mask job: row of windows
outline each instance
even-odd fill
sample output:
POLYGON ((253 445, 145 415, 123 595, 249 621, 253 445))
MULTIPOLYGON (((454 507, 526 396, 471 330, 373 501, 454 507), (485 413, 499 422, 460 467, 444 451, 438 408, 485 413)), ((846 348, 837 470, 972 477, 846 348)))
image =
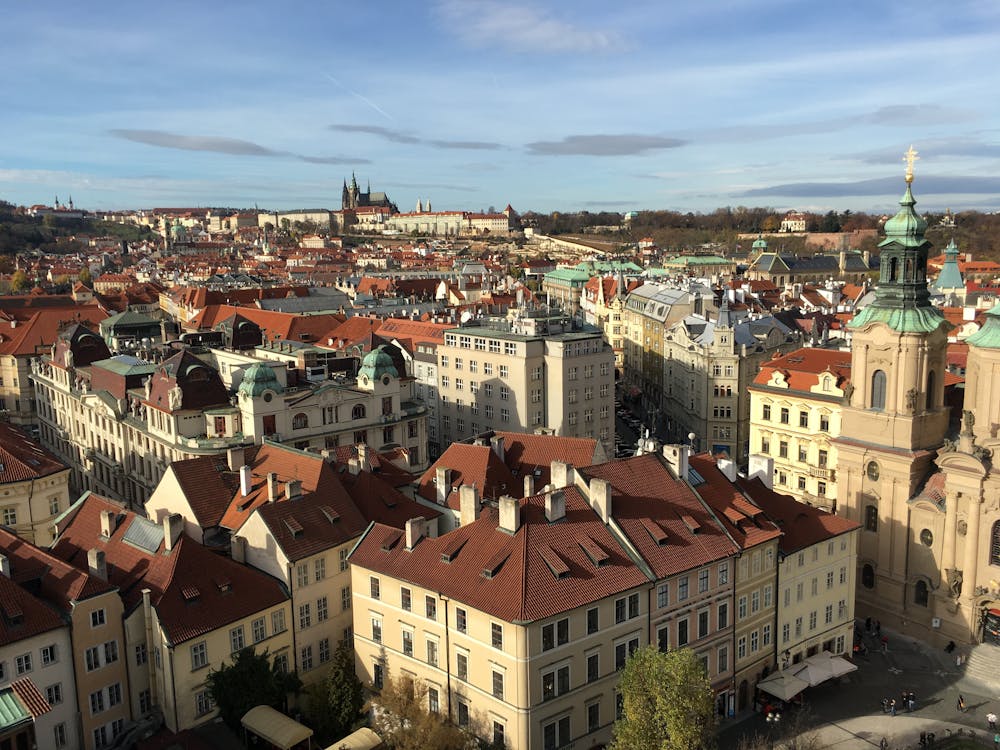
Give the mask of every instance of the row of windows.
MULTIPOLYGON (((811 427, 810 412, 807 410, 798 410, 797 423, 799 427, 807 429, 811 427)), ((787 407, 780 407, 778 414, 778 423, 787 425, 791 423, 791 410, 787 407)), ((818 430, 822 432, 829 432, 830 428, 830 416, 826 414, 819 414, 818 430)), ((761 419, 765 421, 772 421, 772 406, 766 403, 762 405, 761 419)))
MULTIPOLYGON (((807 617, 802 616, 796 617, 793 623, 783 623, 782 628, 782 645, 787 643, 792 639, 793 625, 794 627, 794 639, 802 638, 807 619, 808 632, 814 632, 818 627, 820 614, 819 610, 812 610, 807 617)), ((846 600, 840 599, 836 606, 832 603, 825 605, 822 615, 824 625, 832 625, 834 621, 841 622, 847 619, 848 613, 848 608, 846 600)))
MULTIPOLYGON (((190 647, 192 671, 198 670, 208 666, 207 641, 200 641, 190 647)), ((264 616, 251 621, 251 633, 254 643, 259 643, 267 638, 267 622, 264 616)), ((241 625, 230 630, 230 650, 235 653, 246 646, 244 627, 241 625)), ((277 610, 271 613, 271 629, 272 635, 276 635, 286 630, 285 614, 284 610, 277 610)), ((136 646, 136 658, 137 664, 145 663, 147 656, 145 646, 136 646)), ((117 643, 115 652, 117 657, 117 643)))

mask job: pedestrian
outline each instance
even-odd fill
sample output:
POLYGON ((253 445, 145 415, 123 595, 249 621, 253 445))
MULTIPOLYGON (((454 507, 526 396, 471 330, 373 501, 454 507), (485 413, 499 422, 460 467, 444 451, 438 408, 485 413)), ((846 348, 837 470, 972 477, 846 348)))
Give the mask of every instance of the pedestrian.
POLYGON ((908 699, 908 707, 910 712, 915 711, 916 702, 914 693, 910 692, 908 699))
POLYGON ((966 708, 964 697, 960 693, 957 703, 957 707, 958 711, 964 713, 966 708))
POLYGON ((888 707, 889 703, 888 698, 883 697, 881 701, 881 706, 883 713, 888 713, 888 707))
POLYGON ((995 733, 993 738, 994 742, 994 746, 995 750, 1000 750, 1000 733, 995 733))
POLYGON ((872 619, 869 615, 869 617, 866 617, 865 624, 865 628, 866 632, 871 632, 872 624, 872 619))
POLYGON ((892 716, 896 716, 896 703, 895 699, 891 699, 890 704, 890 715, 892 716))
POLYGON ((998 719, 997 715, 991 711, 986 717, 988 723, 989 729, 993 730, 997 729, 996 723, 998 719))
POLYGON ((889 744, 888 746, 888 741, 886 737, 883 737, 880 742, 879 745, 880 750, 888 750, 889 744))
POLYGON ((876 635, 881 635, 881 626, 880 621, 876 619, 875 622, 875 629, 876 635))
POLYGON ((882 636, 881 639, 882 652, 887 654, 888 640, 889 640, 887 636, 882 636))

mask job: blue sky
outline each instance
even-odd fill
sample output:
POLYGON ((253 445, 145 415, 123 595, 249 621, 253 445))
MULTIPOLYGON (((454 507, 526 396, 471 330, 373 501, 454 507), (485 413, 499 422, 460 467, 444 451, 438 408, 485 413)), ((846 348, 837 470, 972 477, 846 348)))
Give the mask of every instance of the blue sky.
POLYGON ((541 211, 663 209, 706 211, 728 205, 879 211, 892 209, 903 190, 903 152, 912 143, 920 153, 914 189, 922 208, 1000 210, 1000 3, 993 0, 886 2, 764 0, 503 2, 494 0, 256 2, 80 3, 58 0, 47 3, 7 3, 0 66, 5 101, 0 120, 0 198, 22 204, 51 203, 56 195, 90 209, 184 206, 339 207, 342 180, 353 172, 409 211, 420 197, 439 209, 528 208, 541 211))

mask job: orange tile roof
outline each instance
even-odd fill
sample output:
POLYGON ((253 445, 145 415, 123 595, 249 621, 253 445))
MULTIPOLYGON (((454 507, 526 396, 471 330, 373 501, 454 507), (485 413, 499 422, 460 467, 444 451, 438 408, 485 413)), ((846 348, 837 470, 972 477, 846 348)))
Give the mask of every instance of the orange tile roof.
POLYGON ((24 588, 5 576, 0 575, 0 626, 0 646, 5 646, 64 626, 65 624, 57 612, 24 588))
POLYGON ((550 524, 544 515, 545 495, 537 495, 519 501, 520 527, 514 535, 498 529, 498 510, 486 506, 477 520, 434 539, 424 538, 411 550, 406 550, 400 530, 376 523, 364 536, 350 557, 352 564, 424 587, 508 622, 529 622, 543 619, 647 584, 645 574, 635 565, 575 487, 565 488, 565 519, 550 524), (596 566, 580 543, 583 539, 605 551, 608 560, 596 566), (555 556, 567 572, 558 578, 544 558, 555 556), (450 553, 446 562, 441 555, 447 549, 450 553))
POLYGON ((66 465, 17 427, 8 423, 0 422, 0 484, 19 482, 50 475, 68 469, 66 465))
POLYGON ((819 382, 818 377, 822 372, 831 371, 837 377, 837 387, 842 389, 850 380, 851 368, 851 352, 804 347, 779 357, 768 360, 762 364, 760 370, 754 379, 752 387, 758 388, 767 386, 774 372, 779 371, 784 374, 790 390, 806 393, 819 382))
POLYGON ((236 314, 240 314, 258 325, 267 339, 271 341, 281 340, 318 342, 324 334, 337 327, 345 320, 344 316, 335 314, 300 315, 259 309, 252 307, 239 307, 227 305, 208 305, 183 326, 186 330, 193 331, 212 329, 221 322, 236 314))
POLYGON ((715 458, 706 453, 689 457, 690 465, 705 481, 694 486, 695 492, 715 511, 718 519, 727 529, 732 537, 745 549, 773 540, 781 535, 780 529, 727 478, 718 467, 715 458))
POLYGON ((96 548, 105 552, 110 583, 118 587, 128 613, 142 602, 142 589, 148 588, 161 625, 174 645, 189 640, 287 600, 287 595, 278 581, 270 576, 210 551, 182 533, 177 542, 168 553, 162 540, 154 552, 149 552, 123 539, 133 523, 148 524, 145 519, 100 496, 88 493, 76 503, 63 520, 53 551, 56 556, 78 567, 86 566, 88 550, 96 548), (108 510, 116 515, 119 524, 108 539, 101 535, 101 510, 108 510))
MULTIPOLYGON (((60 330, 70 321, 82 323, 96 330, 100 322, 109 316, 95 304, 73 305, 56 308, 44 308, 32 312, 28 318, 22 321, 15 318, 17 325, 13 327, 0 329, 0 354, 12 356, 33 356, 45 352, 54 343, 60 330)), ((21 311, 17 311, 20 317, 21 311)))

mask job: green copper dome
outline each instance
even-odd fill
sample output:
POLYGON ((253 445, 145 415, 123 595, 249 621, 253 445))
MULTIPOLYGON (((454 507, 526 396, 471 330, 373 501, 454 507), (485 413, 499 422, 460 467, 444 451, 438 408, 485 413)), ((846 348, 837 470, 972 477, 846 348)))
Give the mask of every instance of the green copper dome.
POLYGON ((394 362, 385 345, 381 345, 364 357, 359 372, 359 377, 363 376, 367 376, 370 382, 377 382, 384 375, 388 375, 394 378, 398 378, 399 374, 394 362))
POLYGON ((763 239, 763 237, 760 237, 752 243, 752 250, 760 250, 765 251, 768 246, 766 240, 763 239))
POLYGON ((901 209, 895 216, 885 222, 884 228, 885 239, 880 243, 880 247, 893 243, 898 243, 906 247, 917 247, 924 243, 924 233, 927 227, 927 223, 913 208, 916 202, 912 194, 910 184, 907 184, 906 191, 900 202, 901 209))
POLYGON ((279 393, 284 392, 273 369, 265 364, 257 363, 249 367, 244 374, 238 390, 240 395, 252 397, 260 396, 264 391, 269 390, 279 393))
POLYGON ((987 311, 985 320, 980 330, 966 339, 966 341, 969 345, 981 348, 1000 349, 1000 303, 987 311))

